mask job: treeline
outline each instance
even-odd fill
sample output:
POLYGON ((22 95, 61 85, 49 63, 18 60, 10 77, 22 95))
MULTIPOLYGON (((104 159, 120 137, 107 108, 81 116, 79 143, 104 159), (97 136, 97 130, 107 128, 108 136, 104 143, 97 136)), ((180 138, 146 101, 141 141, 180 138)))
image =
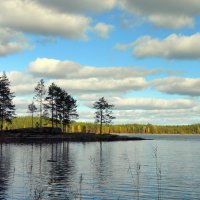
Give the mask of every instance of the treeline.
MULTIPOLYGON (((34 128, 34 113, 39 111, 39 117, 36 122, 35 127, 39 128, 46 126, 50 126, 53 128, 59 126, 62 130, 62 132, 70 131, 70 127, 73 121, 79 118, 77 111, 77 101, 64 89, 53 83, 46 89, 45 82, 42 78, 37 84, 33 92, 34 95, 31 103, 27 107, 28 111, 31 115, 31 127, 34 128), (48 122, 43 123, 43 119, 47 121, 48 118, 48 122), (48 123, 51 122, 51 125, 48 123)), ((20 128, 27 127, 29 123, 25 123, 29 119, 24 119, 23 125, 17 124, 15 119, 16 117, 15 111, 16 109, 13 103, 14 93, 10 89, 10 82, 5 72, 4 71, 1 77, 0 75, 0 130, 9 129, 20 128)), ((103 132, 103 124, 109 125, 115 117, 112 114, 112 110, 114 105, 110 104, 106 101, 104 97, 102 97, 94 103, 93 107, 95 110, 95 123, 99 123, 99 133, 102 134, 103 132)), ((83 128, 79 126, 81 131, 83 128)), ((85 132, 85 130, 81 132, 85 132)))
MULTIPOLYGON (((186 125, 181 125, 175 126, 172 125, 170 126, 146 124, 113 124, 111 125, 103 125, 102 128, 102 133, 136 133, 134 134, 140 133, 144 133, 149 134, 147 133, 158 134, 200 134, 200 124, 186 125)), ((99 124, 95 123, 83 122, 73 122, 70 124, 71 125, 66 127, 66 132, 83 132, 87 133, 91 132, 100 133, 100 129, 99 124)), ((3 129, 8 129, 27 128, 32 127, 32 117, 30 116, 26 116, 24 117, 18 117, 13 119, 11 123, 4 123, 3 129)), ((43 126, 50 127, 52 127, 52 123, 50 118, 45 118, 44 116, 43 121, 43 126)), ((39 123, 40 119, 39 117, 34 117, 33 122, 34 120, 34 127, 36 127, 36 124, 39 123)), ((58 123, 56 127, 61 127, 62 125, 58 123)))
POLYGON ((31 116, 23 117, 16 117, 15 110, 15 106, 13 103, 14 93, 10 89, 10 82, 5 73, 5 71, 0 78, 0 130, 34 127, 60 127, 63 132, 78 132, 109 133, 150 133, 157 134, 161 133, 172 134, 200 134, 200 124, 188 125, 166 126, 160 126, 149 124, 123 124, 115 125, 111 124, 113 119, 115 119, 112 112, 114 105, 110 104, 102 97, 93 104, 93 109, 95 110, 94 117, 95 123, 87 123, 75 122, 74 120, 78 119, 77 107, 77 103, 75 99, 62 88, 53 83, 46 89, 44 80, 42 79, 38 82, 34 90, 34 97, 31 104, 27 105, 27 109, 31 116), (35 112, 39 112, 39 117, 35 117, 34 114, 35 112))

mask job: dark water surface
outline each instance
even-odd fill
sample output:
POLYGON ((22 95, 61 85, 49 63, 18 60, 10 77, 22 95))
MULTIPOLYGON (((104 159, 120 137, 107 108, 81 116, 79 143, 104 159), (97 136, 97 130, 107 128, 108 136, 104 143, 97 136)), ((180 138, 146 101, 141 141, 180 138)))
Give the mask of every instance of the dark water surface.
POLYGON ((107 200, 116 199, 122 199, 126 200, 131 199, 178 199, 183 200, 200 199, 200 136, 190 135, 178 135, 174 136, 166 135, 148 135, 144 137, 155 139, 154 140, 138 141, 108 142, 82 143, 68 142, 49 144, 0 144, 0 200, 6 199, 25 200, 38 199, 51 200, 74 199, 103 199, 107 200), (157 157, 156 153, 157 148, 157 157))

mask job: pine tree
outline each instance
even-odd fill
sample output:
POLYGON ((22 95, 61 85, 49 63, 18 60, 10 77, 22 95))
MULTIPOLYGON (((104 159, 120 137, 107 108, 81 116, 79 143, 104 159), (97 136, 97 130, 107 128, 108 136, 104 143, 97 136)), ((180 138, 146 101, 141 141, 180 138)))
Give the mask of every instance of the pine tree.
POLYGON ((100 134, 102 134, 102 125, 105 124, 110 124, 114 118, 116 117, 112 116, 112 110, 114 106, 115 105, 110 104, 106 101, 104 97, 101 97, 100 99, 93 104, 93 108, 97 110, 95 113, 95 122, 100 124, 100 134))
POLYGON ((64 90, 62 90, 60 94, 60 98, 58 99, 57 100, 58 109, 59 115, 60 120, 63 126, 62 128, 64 133, 66 129, 66 126, 70 124, 71 123, 73 119, 77 119, 78 118, 77 109, 76 100, 64 90))
POLYGON ((56 121, 56 125, 57 127, 58 117, 58 107, 57 102, 60 97, 61 89, 62 88, 58 87, 55 83, 53 83, 49 86, 48 90, 48 94, 45 99, 46 103, 45 104, 45 109, 50 110, 51 116, 52 127, 54 127, 54 121, 56 121))
POLYGON ((62 124, 63 133, 66 129, 66 125, 68 125, 73 121, 71 120, 76 119, 78 118, 77 109, 76 100, 64 90, 57 86, 57 85, 53 83, 49 86, 48 90, 48 94, 46 98, 45 99, 46 102, 45 107, 46 109, 50 110, 51 113, 52 127, 54 127, 54 122, 56 122, 56 127, 58 122, 59 120, 61 125, 62 124))
POLYGON ((32 117, 32 129, 33 127, 33 119, 34 111, 35 113, 37 109, 33 101, 32 103, 28 105, 28 111, 31 113, 32 117))
POLYGON ((37 87, 36 85, 34 92, 35 90, 35 97, 37 102, 38 100, 39 105, 40 121, 40 127, 42 127, 42 121, 43 109, 43 105, 44 97, 46 93, 46 91, 44 83, 45 83, 43 79, 42 79, 38 82, 37 87))
POLYGON ((1 130, 3 129, 3 125, 4 121, 6 121, 11 123, 13 118, 14 118, 15 112, 15 105, 13 103, 14 93, 11 92, 10 87, 10 82, 8 78, 7 77, 5 72, 3 72, 3 74, 0 78, 0 124, 1 130))

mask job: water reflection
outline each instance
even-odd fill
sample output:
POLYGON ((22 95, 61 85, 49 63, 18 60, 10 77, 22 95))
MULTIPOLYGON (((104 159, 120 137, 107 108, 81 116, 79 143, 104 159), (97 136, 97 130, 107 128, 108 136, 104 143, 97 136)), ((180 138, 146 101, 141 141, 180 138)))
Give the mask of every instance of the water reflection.
POLYGON ((66 199, 65 197, 68 190, 70 194, 73 187, 73 178, 75 170, 74 165, 75 167, 73 151, 70 155, 69 143, 57 143, 55 144, 41 144, 37 145, 33 144, 27 145, 9 145, 1 144, 0 149, 0 199, 35 199, 37 195, 42 196, 48 199, 66 199), (10 160, 12 160, 13 168, 13 172, 11 172, 10 167, 10 160), (7 193, 9 195, 6 197, 7 193))
POLYGON ((6 195, 9 185, 10 166, 10 155, 11 157, 9 149, 7 145, 4 145, 0 144, 0 199, 6 199, 6 195))
POLYGON ((71 191, 73 187, 73 186, 72 182, 75 170, 74 167, 74 159, 73 152, 71 155, 70 152, 69 147, 70 143, 61 143, 59 144, 52 144, 51 147, 51 160, 47 160, 50 164, 49 177, 47 190, 49 191, 48 198, 49 199, 60 199, 64 198, 69 197, 69 192, 70 194, 74 191, 71 191))
POLYGON ((0 199, 11 200, 11 199, 20 200, 32 200, 41 199, 45 200, 84 199, 106 199, 110 200, 115 199, 136 199, 136 192, 139 190, 140 199, 157 199, 157 188, 155 164, 155 160, 152 155, 154 146, 158 146, 159 156, 159 161, 162 165, 162 184, 161 199, 198 199, 200 195, 199 189, 200 183, 200 160, 199 158, 200 146, 196 139, 188 141, 161 140, 155 141, 137 141, 105 143, 69 143, 65 142, 61 143, 43 144, 1 144, 0 149, 0 199), (137 187, 137 178, 135 165, 138 161, 141 165, 140 178, 140 188, 137 187), (133 177, 130 174, 128 169, 132 165, 133 177), (128 162, 125 157, 129 158, 128 162))

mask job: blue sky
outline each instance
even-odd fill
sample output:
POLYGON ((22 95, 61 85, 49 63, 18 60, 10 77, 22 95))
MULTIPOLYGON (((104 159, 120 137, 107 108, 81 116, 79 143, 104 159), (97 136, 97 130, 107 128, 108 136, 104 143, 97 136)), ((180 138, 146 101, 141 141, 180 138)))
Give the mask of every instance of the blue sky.
POLYGON ((199 100, 200 90, 200 72, 199 68, 200 50, 200 35, 199 31, 200 19, 200 2, 196 0, 179 0, 175 1, 155 0, 104 0, 100 1, 92 0, 7 0, 0 1, 0 71, 6 71, 16 96, 14 100, 19 115, 27 115, 27 104, 31 103, 34 87, 40 79, 44 78, 47 86, 54 82, 65 89, 76 98, 79 106, 80 121, 93 121, 94 111, 91 107, 94 101, 103 96, 115 105, 115 123, 141 123, 164 124, 185 124, 200 123, 200 104, 199 100))

